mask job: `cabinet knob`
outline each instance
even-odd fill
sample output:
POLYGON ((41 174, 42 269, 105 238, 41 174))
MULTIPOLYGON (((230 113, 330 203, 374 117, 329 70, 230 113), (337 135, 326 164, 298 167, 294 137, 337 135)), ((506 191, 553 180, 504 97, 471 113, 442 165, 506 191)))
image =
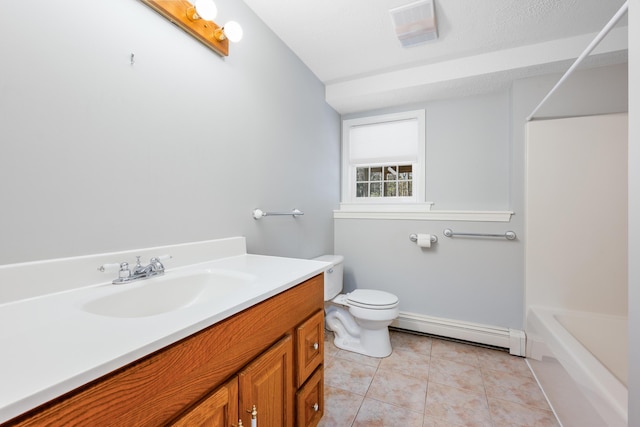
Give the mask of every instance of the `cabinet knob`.
POLYGON ((232 424, 232 427, 243 427, 243 424, 241 419, 239 419, 238 422, 237 426, 236 424, 232 424))
POLYGON ((316 342, 315 342, 312 347, 313 347, 314 350, 318 350, 319 346, 320 345, 316 342))
POLYGON ((319 411, 319 407, 318 403, 315 403, 312 407, 312 408, 315 412, 319 411))

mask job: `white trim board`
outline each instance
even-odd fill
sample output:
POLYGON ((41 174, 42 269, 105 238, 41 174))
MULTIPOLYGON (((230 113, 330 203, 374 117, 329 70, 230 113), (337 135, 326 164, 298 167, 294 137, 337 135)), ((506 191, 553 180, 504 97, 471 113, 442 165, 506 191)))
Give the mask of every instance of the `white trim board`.
POLYGON ((526 337, 524 331, 520 330, 492 326, 422 315, 413 313, 400 312, 399 316, 390 326, 411 331, 420 332, 451 338, 509 349, 510 354, 524 357, 526 352, 526 337))
POLYGON ((493 222, 509 222, 513 212, 509 211, 430 211, 418 212, 408 211, 404 212, 380 211, 372 211, 365 209, 358 211, 353 207, 348 210, 334 210, 334 219, 383 219, 406 220, 456 221, 493 222))

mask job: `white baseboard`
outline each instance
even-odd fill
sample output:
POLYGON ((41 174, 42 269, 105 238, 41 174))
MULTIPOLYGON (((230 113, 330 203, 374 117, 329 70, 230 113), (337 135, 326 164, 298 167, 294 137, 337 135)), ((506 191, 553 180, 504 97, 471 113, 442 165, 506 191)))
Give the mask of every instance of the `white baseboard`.
POLYGON ((526 337, 524 331, 478 324, 469 322, 440 318, 412 313, 400 312, 399 316, 390 326, 411 331, 420 332, 456 339, 499 347, 505 348, 509 349, 510 354, 518 356, 525 356, 526 352, 526 337))

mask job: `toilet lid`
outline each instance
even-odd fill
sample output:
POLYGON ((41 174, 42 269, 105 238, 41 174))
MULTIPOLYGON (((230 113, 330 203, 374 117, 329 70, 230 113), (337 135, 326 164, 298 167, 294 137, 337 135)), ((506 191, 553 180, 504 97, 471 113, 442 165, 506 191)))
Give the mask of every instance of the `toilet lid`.
POLYGON ((360 307, 366 308, 381 309, 392 308, 398 304, 398 299, 396 295, 383 291, 367 289, 357 289, 347 295, 347 300, 349 304, 360 307))

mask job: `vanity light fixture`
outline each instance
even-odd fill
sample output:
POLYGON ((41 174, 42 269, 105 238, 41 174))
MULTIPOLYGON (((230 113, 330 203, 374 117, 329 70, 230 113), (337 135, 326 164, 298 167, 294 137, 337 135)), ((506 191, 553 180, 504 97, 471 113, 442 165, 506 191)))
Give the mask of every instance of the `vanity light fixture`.
POLYGON ((243 33, 241 26, 236 21, 229 21, 223 27, 219 26, 213 21, 217 15, 217 8, 213 0, 194 0, 190 2, 186 0, 140 0, 149 6, 221 56, 229 56, 229 41, 236 42, 241 40, 243 33))
POLYGON ((199 19, 203 19, 207 21, 212 21, 216 18, 217 14, 217 8, 213 0, 195 0, 192 6, 187 7, 186 13, 189 20, 194 21, 199 19))
POLYGON ((243 35, 243 31, 241 26, 237 22, 233 21, 228 21, 224 26, 220 27, 214 31, 214 36, 217 40, 221 41, 225 39, 225 38, 234 43, 238 42, 242 39, 243 35))

